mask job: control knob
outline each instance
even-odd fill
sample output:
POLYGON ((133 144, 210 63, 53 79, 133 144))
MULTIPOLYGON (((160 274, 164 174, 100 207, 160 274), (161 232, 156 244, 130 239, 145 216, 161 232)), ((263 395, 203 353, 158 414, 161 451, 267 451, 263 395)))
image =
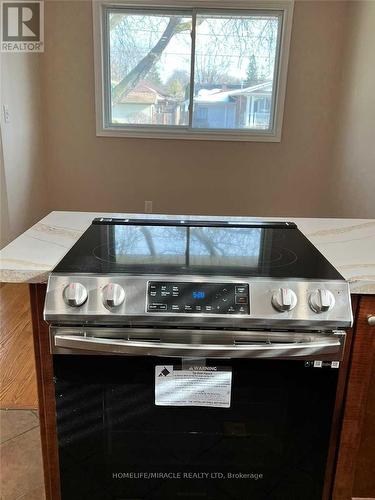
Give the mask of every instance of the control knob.
POLYGON ((103 302, 105 306, 111 308, 120 306, 124 302, 125 298, 125 292, 122 286, 118 284, 114 283, 110 283, 103 288, 103 302))
POLYGON ((66 286, 63 293, 64 299, 67 305, 74 307, 79 307, 83 305, 86 301, 88 296, 87 290, 86 290, 85 286, 77 282, 73 282, 66 286))
POLYGON ((272 299, 272 305, 279 311, 283 312, 287 311, 291 311, 297 304, 297 297, 294 291, 288 288, 281 288, 274 292, 272 299))
POLYGON ((334 296, 331 291, 324 289, 316 289, 310 294, 309 301, 310 308, 317 313, 327 312, 333 308, 335 304, 335 300, 334 296))

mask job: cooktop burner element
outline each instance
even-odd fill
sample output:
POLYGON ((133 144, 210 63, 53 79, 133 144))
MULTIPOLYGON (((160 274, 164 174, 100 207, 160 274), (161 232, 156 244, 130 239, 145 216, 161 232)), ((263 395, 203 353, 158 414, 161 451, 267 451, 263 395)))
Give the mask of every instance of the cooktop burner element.
POLYGON ((351 311, 348 285, 339 273, 298 229, 295 224, 288 222, 256 222, 248 223, 183 220, 95 219, 93 223, 56 267, 49 281, 45 312, 45 317, 52 321, 71 323, 76 322, 133 325, 166 325, 175 324, 198 327, 265 328, 303 328, 317 329, 345 327, 351 325, 351 311))

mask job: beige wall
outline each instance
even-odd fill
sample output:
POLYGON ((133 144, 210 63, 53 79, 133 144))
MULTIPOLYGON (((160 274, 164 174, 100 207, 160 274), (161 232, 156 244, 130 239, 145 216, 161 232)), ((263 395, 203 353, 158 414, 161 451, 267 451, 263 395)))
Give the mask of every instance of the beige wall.
POLYGON ((2 135, 0 132, 0 248, 6 245, 10 240, 9 220, 8 205, 4 164, 3 150, 2 143, 2 135))
POLYGON ((40 56, 36 54, 3 54, 0 59, 1 75, 1 105, 8 105, 10 116, 10 123, 4 123, 3 110, 1 108, 1 128, 3 155, 3 162, 1 176, 1 244, 3 245, 21 233, 43 216, 47 211, 48 204, 46 188, 46 182, 43 159, 43 146, 40 74, 40 56))
MULTIPOLYGON (((51 205, 54 209, 142 211, 146 200, 153 200, 155 212, 186 213, 316 216, 351 215, 351 206, 332 206, 332 192, 328 182, 333 165, 333 144, 335 140, 339 82, 346 30, 347 4, 342 1, 297 2, 295 8, 282 143, 251 143, 113 138, 95 137, 92 29, 91 4, 87 1, 47 1, 46 34, 46 51, 44 55, 44 99, 48 129, 48 167, 49 189, 52 194, 51 205)), ((371 215, 363 210, 362 216, 371 215)))
POLYGON ((258 143, 136 139, 96 137, 95 126, 91 1, 48 0, 46 7, 46 52, 42 55, 2 55, 2 101, 10 105, 12 124, 2 124, 6 193, 2 182, 2 227, 7 222, 6 209, 9 215, 9 227, 5 239, 14 237, 49 210, 143 211, 145 200, 153 200, 154 212, 299 216, 375 217, 374 181, 374 73, 373 54, 375 26, 374 16, 375 2, 319 1, 297 1, 295 6, 282 143, 258 143), (43 116, 44 134, 40 127, 43 116))
POLYGON ((339 127, 337 137, 336 154, 332 178, 331 188, 334 193, 332 211, 338 215, 349 213, 354 217, 375 217, 375 52, 375 0, 350 3, 347 16, 350 21, 347 32, 345 56, 343 67, 342 86, 339 127))

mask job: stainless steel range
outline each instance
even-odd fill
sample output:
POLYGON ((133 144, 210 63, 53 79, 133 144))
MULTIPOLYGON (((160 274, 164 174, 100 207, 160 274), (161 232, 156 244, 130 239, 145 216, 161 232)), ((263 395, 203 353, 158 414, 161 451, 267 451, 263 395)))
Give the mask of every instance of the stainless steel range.
POLYGON ((159 499, 187 497, 212 498, 316 499, 329 496, 329 485, 323 483, 328 469, 327 459, 339 367, 345 343, 345 328, 351 326, 352 317, 348 284, 293 223, 254 222, 248 223, 183 220, 95 219, 91 226, 55 269, 49 279, 44 316, 50 324, 51 350, 54 356, 58 428, 63 499, 159 499), (78 486, 78 478, 88 473, 91 479, 78 486))

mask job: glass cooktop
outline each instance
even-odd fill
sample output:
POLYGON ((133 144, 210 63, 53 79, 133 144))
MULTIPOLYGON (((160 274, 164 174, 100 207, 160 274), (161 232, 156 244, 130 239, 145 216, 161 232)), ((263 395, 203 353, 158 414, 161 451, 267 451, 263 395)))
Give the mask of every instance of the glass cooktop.
POLYGON ((62 273, 85 273, 108 274, 116 273, 147 274, 157 274, 237 276, 253 276, 279 278, 332 279, 344 279, 339 273, 298 229, 294 223, 255 222, 250 224, 233 222, 196 221, 123 219, 95 219, 92 224, 56 267, 54 271, 62 273))

